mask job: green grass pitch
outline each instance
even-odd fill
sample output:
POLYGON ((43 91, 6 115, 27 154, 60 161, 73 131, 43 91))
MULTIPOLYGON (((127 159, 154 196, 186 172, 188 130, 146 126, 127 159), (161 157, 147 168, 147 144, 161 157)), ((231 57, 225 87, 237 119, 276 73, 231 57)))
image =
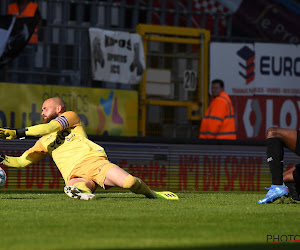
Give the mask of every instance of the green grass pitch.
POLYGON ((98 200, 86 201, 71 199, 63 193, 42 194, 34 193, 18 193, 1 191, 0 196, 0 240, 0 249, 40 249, 44 250, 49 249, 219 249, 296 249, 300 246, 300 242, 288 243, 275 243, 267 242, 267 235, 300 235, 300 204, 290 202, 261 205, 255 203, 266 194, 226 193, 178 193, 180 200, 176 201, 158 200, 150 200, 138 195, 127 193, 96 193, 98 200))

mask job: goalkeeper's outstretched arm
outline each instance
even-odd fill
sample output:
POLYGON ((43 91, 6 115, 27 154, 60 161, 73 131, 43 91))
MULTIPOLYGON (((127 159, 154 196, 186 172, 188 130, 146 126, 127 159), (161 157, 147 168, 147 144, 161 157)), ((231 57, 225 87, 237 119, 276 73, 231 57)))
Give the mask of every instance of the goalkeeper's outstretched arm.
POLYGON ((77 114, 71 111, 67 112, 66 111, 65 105, 62 99, 58 97, 53 97, 45 100, 42 106, 42 112, 43 120, 44 124, 37 125, 25 128, 17 129, 10 129, 0 128, 0 139, 9 139, 22 138, 26 136, 34 136, 38 137, 46 135, 60 130, 65 129, 72 125, 73 126, 80 125, 80 119, 77 114))
POLYGON ((25 167, 37 162, 46 156, 47 153, 43 148, 41 144, 40 140, 38 140, 33 147, 32 147, 25 151, 22 155, 17 157, 13 156, 3 155, 5 154, 0 154, 0 164, 4 164, 8 167, 19 168, 25 168, 25 167))
POLYGON ((53 120, 46 124, 41 124, 25 128, 17 129, 10 129, 0 128, 0 138, 4 139, 8 139, 23 138, 26 136, 34 136, 39 137, 50 133, 59 131, 61 127, 60 123, 55 120, 53 120))
POLYGON ((3 164, 8 167, 19 168, 25 168, 25 167, 30 165, 34 163, 35 161, 29 157, 27 153, 25 151, 21 156, 17 157, 9 156, 2 154, 0 154, 0 163, 3 164))

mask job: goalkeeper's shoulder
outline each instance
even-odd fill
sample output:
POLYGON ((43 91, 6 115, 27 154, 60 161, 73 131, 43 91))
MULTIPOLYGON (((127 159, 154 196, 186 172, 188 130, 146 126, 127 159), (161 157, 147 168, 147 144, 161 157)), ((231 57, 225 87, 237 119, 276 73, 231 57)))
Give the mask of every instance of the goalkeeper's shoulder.
POLYGON ((76 112, 72 111, 67 111, 63 113, 59 116, 63 116, 68 118, 69 119, 79 119, 79 116, 76 112))
POLYGON ((77 126, 81 124, 81 121, 79 116, 76 112, 72 111, 67 111, 63 113, 62 112, 61 116, 57 117, 58 118, 54 119, 60 121, 61 117, 65 117, 66 118, 68 123, 68 127, 72 127, 77 126))

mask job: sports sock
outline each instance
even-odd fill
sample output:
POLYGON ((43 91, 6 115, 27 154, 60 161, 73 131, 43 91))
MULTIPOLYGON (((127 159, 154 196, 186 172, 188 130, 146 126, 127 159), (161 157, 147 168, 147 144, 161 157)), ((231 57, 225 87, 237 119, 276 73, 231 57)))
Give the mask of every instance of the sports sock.
POLYGON ((156 198, 155 192, 154 192, 140 179, 133 176, 129 174, 126 178, 124 184, 123 183, 123 188, 128 189, 132 192, 136 194, 142 194, 146 196, 148 198, 156 198))
POLYGON ((82 193, 92 193, 92 192, 87 185, 87 183, 82 181, 83 182, 78 182, 73 184, 73 186, 80 190, 82 193))
POLYGON ((267 160, 272 176, 272 184, 275 185, 282 185, 283 183, 283 157, 284 155, 283 144, 281 140, 277 138, 270 138, 266 140, 267 150, 267 160))

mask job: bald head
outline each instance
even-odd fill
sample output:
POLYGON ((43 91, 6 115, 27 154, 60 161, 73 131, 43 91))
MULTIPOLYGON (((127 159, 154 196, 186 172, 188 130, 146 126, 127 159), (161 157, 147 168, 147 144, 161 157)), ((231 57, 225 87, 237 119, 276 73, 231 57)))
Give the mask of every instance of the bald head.
POLYGON ((52 102, 55 106, 60 106, 63 110, 63 112, 67 111, 65 109, 65 104, 61 98, 57 97, 55 97, 47 99, 52 102))
POLYGON ((54 98, 50 98, 44 101, 42 108, 43 123, 47 123, 59 116, 66 111, 65 105, 62 99, 58 97, 52 97, 54 98))

